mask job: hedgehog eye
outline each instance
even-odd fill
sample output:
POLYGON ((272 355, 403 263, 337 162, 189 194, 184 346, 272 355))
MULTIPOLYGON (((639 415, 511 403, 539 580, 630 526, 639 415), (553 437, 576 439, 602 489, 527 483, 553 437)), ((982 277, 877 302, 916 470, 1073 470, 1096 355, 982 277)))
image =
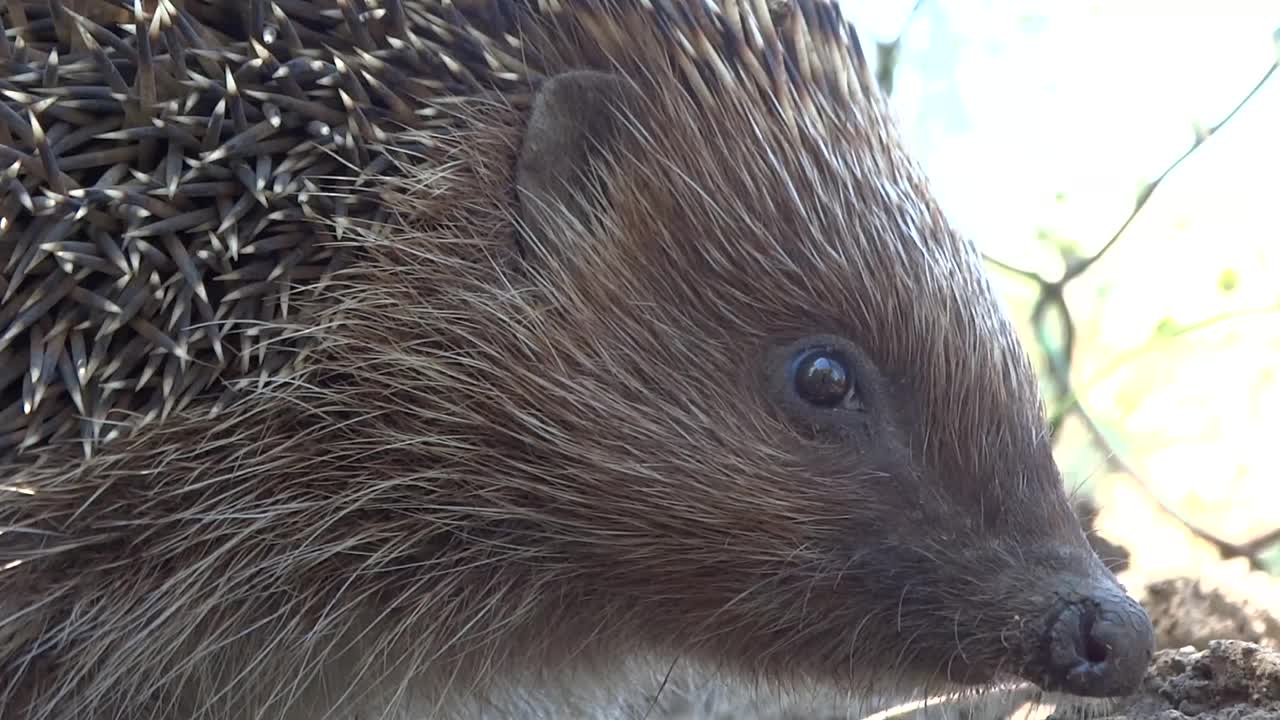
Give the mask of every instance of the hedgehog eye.
POLYGON ((796 357, 792 370, 794 387, 797 394, 804 401, 822 408, 833 408, 842 404, 849 395, 854 385, 850 364, 842 353, 826 348, 803 351, 796 357))

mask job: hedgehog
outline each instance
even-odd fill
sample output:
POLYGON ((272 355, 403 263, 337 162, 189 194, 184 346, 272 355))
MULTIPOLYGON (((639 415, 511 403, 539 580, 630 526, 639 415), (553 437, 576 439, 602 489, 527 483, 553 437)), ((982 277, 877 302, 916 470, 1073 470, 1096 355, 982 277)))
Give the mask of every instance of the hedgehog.
POLYGON ((680 664, 775 688, 824 688, 851 696, 976 692, 1007 680, 1092 699, 1136 691, 1153 652, 1151 621, 1090 548, 1055 465, 1035 373, 970 241, 950 225, 903 145, 852 28, 832 0, 133 0, 10 0, 0 8, 0 265, 0 719, 468 716, 526 686, 552 698, 578 684, 623 684, 634 663, 680 664))

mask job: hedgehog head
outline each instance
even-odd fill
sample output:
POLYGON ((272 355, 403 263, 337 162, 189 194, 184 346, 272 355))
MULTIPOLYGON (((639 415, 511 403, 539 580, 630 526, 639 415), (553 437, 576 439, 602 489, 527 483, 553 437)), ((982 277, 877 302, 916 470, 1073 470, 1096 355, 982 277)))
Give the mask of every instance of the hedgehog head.
POLYGON ((494 281, 470 283, 450 301, 469 304, 449 372, 467 376, 463 435, 502 449, 501 459, 486 453, 484 472, 501 476, 508 522, 572 565, 574 595, 604 604, 616 630, 658 651, 690 654, 774 677, 789 673, 843 684, 893 679, 913 685, 982 683, 1013 674, 1082 695, 1120 695, 1137 685, 1151 651, 1151 624, 1092 552, 1068 501, 1047 434, 1035 374, 986 276, 977 249, 950 227, 897 137, 854 42, 827 5, 802 3, 777 16, 670 17, 575 13, 576 54, 557 56, 533 97, 515 163, 514 262, 494 281))

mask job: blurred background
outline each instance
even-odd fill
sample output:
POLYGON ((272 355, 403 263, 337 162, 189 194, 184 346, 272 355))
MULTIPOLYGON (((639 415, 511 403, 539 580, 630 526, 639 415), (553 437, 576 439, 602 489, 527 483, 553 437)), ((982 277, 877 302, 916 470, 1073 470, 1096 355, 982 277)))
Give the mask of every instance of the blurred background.
POLYGON ((1280 55, 1280 2, 1264 0, 1204 3, 1137 0, 1118 2, 844 0, 846 16, 859 28, 864 50, 888 87, 903 133, 951 218, 988 255, 995 280, 1033 353, 1056 432, 1056 448, 1069 486, 1093 497, 1103 506, 1099 529, 1142 559, 1143 578, 1176 574, 1213 555, 1280 575, 1280 280, 1280 72, 1263 80, 1280 55), (1189 536, 1175 543, 1167 523, 1176 517, 1193 525, 1189 536))

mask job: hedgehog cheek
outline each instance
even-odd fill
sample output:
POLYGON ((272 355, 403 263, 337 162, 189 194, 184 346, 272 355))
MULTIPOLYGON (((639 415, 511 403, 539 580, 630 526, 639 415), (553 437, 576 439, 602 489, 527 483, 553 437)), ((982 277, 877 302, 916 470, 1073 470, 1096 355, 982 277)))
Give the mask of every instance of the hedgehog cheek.
POLYGON ((605 192, 605 177, 600 163, 618 142, 621 127, 634 92, 619 75, 579 69, 548 78, 538 89, 533 100, 522 145, 516 161, 515 185, 520 217, 519 250, 527 262, 534 255, 546 253, 557 255, 569 252, 562 241, 574 227, 591 228, 594 209, 601 205, 605 192))

